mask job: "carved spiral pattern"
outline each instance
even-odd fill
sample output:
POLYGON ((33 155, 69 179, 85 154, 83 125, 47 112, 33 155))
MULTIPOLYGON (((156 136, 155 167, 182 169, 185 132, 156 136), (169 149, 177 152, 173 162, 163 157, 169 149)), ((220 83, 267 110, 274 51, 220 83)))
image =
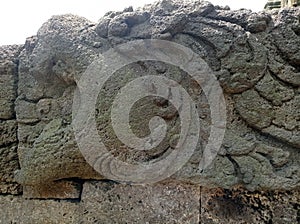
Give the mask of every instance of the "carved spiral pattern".
POLYGON ((211 123, 210 136, 199 165, 199 170, 203 170, 212 162, 220 147, 224 136, 226 121, 226 112, 224 96, 221 87, 209 67, 201 58, 188 48, 172 42, 160 40, 139 40, 120 45, 106 52, 90 65, 82 76, 78 83, 78 88, 74 96, 73 109, 73 127, 79 148, 86 160, 94 169, 107 178, 121 182, 128 182, 137 184, 157 182, 169 177, 181 168, 193 154, 198 142, 200 127, 199 117, 193 100, 182 86, 174 80, 159 75, 147 75, 134 79, 121 88, 115 98, 111 107, 111 120, 113 129, 118 139, 127 146, 135 150, 146 151, 158 146, 166 135, 167 129, 164 119, 158 116, 152 117, 149 121, 150 135, 143 137, 137 137, 130 127, 130 110, 138 100, 149 96, 162 98, 167 100, 175 107, 180 118, 180 135, 174 150, 162 159, 146 163, 132 164, 117 158, 107 149, 97 131, 95 116, 96 105, 98 94, 112 74, 123 67, 132 63, 149 60, 162 62, 178 67, 189 74, 202 88, 210 105, 211 117, 211 123))

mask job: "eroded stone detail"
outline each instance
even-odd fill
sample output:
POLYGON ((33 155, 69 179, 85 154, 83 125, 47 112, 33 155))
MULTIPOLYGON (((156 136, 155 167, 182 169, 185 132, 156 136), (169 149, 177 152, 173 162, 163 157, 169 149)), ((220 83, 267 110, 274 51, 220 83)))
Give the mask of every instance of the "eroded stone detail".
POLYGON ((0 213, 5 215, 0 221, 22 222, 18 217, 25 217, 23 223, 39 223, 46 220, 50 223, 77 223, 94 222, 117 223, 129 222, 180 223, 239 223, 299 223, 300 148, 300 49, 299 8, 285 9, 280 11, 255 13, 248 10, 233 11, 201 1, 187 2, 164 0, 136 10, 128 8, 122 12, 108 12, 97 24, 75 15, 54 16, 41 27, 36 36, 27 39, 24 46, 5 46, 0 48, 0 194, 20 194, 23 185, 23 197, 0 196, 0 213), (94 171, 81 154, 76 144, 71 124, 72 102, 77 82, 89 64, 101 53, 119 44, 133 40, 152 38, 172 41, 190 48, 204 59, 214 72, 223 88, 227 106, 227 126, 225 138, 217 157, 207 169, 199 173, 199 162, 208 139, 211 121, 209 105, 202 89, 188 74, 176 67, 159 62, 148 61, 131 64, 116 72, 106 83, 97 100, 96 118, 99 134, 113 155, 126 162, 141 163, 153 160, 173 150, 178 140, 180 125, 177 111, 166 100, 159 98, 149 98, 136 104, 132 110, 131 124, 134 133, 141 136, 149 134, 148 122, 154 114, 163 117, 168 125, 168 134, 159 146, 147 152, 134 152, 117 139, 111 126, 110 113, 111 105, 118 90, 131 80, 144 75, 159 75, 171 78, 183 86, 196 102, 201 123, 200 140, 193 156, 183 168, 164 182, 149 186, 122 185, 111 181, 101 181, 104 177, 94 171), (65 201, 40 201, 35 199, 71 199, 73 203, 65 201), (39 206, 37 213, 30 210, 39 206), (48 215, 50 205, 53 216, 48 215))
POLYGON ((195 2, 183 3, 176 1, 161 1, 137 10, 129 9, 122 12, 108 13, 96 24, 74 15, 55 16, 43 25, 36 36, 28 39, 20 56, 18 92, 15 108, 18 125, 18 150, 21 167, 15 178, 24 185, 35 185, 58 180, 72 178, 88 179, 93 178, 102 179, 84 160, 77 148, 70 125, 73 92, 82 73, 98 54, 118 44, 137 39, 157 38, 176 42, 190 48, 204 59, 216 74, 223 88, 227 100, 228 112, 228 125, 224 142, 219 155, 209 169, 199 174, 198 165, 209 134, 210 114, 209 105, 201 88, 193 83, 190 77, 179 69, 159 62, 142 62, 130 65, 112 76, 98 98, 96 116, 99 133, 105 140, 106 145, 117 158, 126 161, 136 163, 149 161, 157 156, 172 150, 178 138, 179 120, 175 109, 166 102, 159 99, 149 99, 136 105, 133 109, 132 126, 135 132, 147 136, 148 129, 145 123, 154 113, 165 118, 169 126, 167 137, 158 148, 149 152, 132 152, 117 139, 110 124, 110 108, 117 90, 131 80, 142 75, 155 74, 172 78, 181 84, 198 103, 201 126, 200 141, 189 163, 171 178, 188 182, 212 186, 229 188, 237 184, 242 184, 249 189, 271 188, 269 189, 286 188, 291 189, 299 186, 299 173, 295 168, 299 167, 299 105, 299 31, 299 9, 288 9, 270 14, 266 12, 254 13, 248 10, 231 11, 226 8, 216 7, 206 2, 195 2))
POLYGON ((235 189, 231 191, 220 189, 209 189, 203 188, 201 196, 201 219, 202 223, 227 223, 231 224, 254 223, 266 223, 270 222, 277 223, 299 223, 299 192, 283 192, 279 191, 271 192, 264 191, 254 192, 249 192, 244 189, 235 189), (226 209, 222 208, 226 207, 226 209))
POLYGON ((10 196, 0 196, 0 223, 22 223, 26 224, 51 223, 64 223, 68 224, 87 223, 114 223, 118 224, 127 223, 185 223, 189 224, 206 223, 228 223, 232 224, 257 223, 298 223, 300 206, 299 201, 299 191, 282 192, 280 191, 257 191, 251 192, 241 188, 237 188, 230 190, 201 188, 196 185, 185 184, 181 182, 170 182, 157 184, 149 186, 137 186, 123 185, 108 181, 93 181, 84 183, 83 197, 81 201, 51 200, 38 200, 34 199, 28 200, 20 196, 16 197, 10 196))
POLYGON ((15 182, 14 177, 14 172, 19 168, 19 164, 17 152, 18 143, 17 134, 17 127, 15 111, 14 107, 15 105, 15 100, 17 96, 18 68, 18 56, 22 48, 22 46, 13 45, 15 46, 4 46, 0 47, 0 118, 0 194, 18 194, 22 191, 20 185, 15 182))

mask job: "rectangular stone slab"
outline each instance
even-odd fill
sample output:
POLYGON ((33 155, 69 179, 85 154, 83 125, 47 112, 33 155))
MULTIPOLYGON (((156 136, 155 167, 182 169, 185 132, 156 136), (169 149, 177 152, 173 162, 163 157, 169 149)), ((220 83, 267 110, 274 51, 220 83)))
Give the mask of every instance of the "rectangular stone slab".
POLYGON ((86 182, 83 187, 82 198, 82 206, 84 210, 82 217, 82 223, 162 223, 166 224, 170 223, 193 224, 199 223, 199 212, 200 206, 199 202, 200 196, 199 185, 182 184, 171 182, 164 184, 160 184, 141 186, 137 186, 118 184, 114 182, 86 182))

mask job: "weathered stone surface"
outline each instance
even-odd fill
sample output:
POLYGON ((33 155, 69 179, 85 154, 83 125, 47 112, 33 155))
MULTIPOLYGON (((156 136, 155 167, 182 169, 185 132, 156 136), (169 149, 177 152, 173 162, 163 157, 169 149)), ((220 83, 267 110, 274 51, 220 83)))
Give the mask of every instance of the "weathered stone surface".
POLYGON ((1 147, 0 150, 0 168, 1 166, 0 175, 0 194, 19 194, 21 189, 20 188, 19 184, 17 184, 14 178, 14 173, 19 167, 18 159, 17 154, 17 146, 15 143, 8 146, 1 147))
POLYGON ((200 175, 198 165, 209 136, 211 119, 208 102, 203 91, 186 73, 175 67, 159 62, 150 61, 131 64, 118 71, 108 80, 98 96, 96 118, 98 131, 106 146, 118 159, 131 163, 145 163, 160 155, 169 153, 174 146, 180 129, 178 116, 172 105, 168 105, 163 101, 149 98, 136 104, 132 111, 131 123, 135 133, 144 136, 150 133, 146 124, 155 114, 165 118, 168 126, 167 136, 158 147, 147 152, 133 151, 117 138, 112 127, 110 117, 112 103, 119 89, 137 77, 154 74, 174 79, 185 88, 196 102, 201 122, 200 141, 190 161, 171 178, 178 180, 215 187, 224 187, 229 188, 242 182, 248 189, 270 188, 268 189, 286 188, 290 189, 299 186, 299 173, 292 171, 299 166, 299 96, 298 77, 299 72, 298 55, 299 37, 297 33, 299 10, 292 9, 270 14, 266 12, 254 13, 248 10, 231 11, 226 8, 216 7, 207 2, 194 2, 163 1, 135 10, 129 9, 122 12, 109 12, 96 24, 74 15, 55 16, 43 25, 36 36, 28 39, 20 56, 18 91, 15 110, 18 123, 19 154, 21 169, 16 175, 16 179, 24 185, 30 185, 70 178, 88 179, 93 178, 103 178, 87 164, 77 148, 70 124, 71 120, 73 93, 81 74, 99 54, 121 43, 136 39, 155 38, 172 41, 190 48, 204 59, 215 73, 223 88, 226 97, 228 122, 226 134, 222 149, 216 159, 207 170, 200 175), (218 172, 219 166, 227 170, 218 172))
MULTIPOLYGON (((54 199, 70 199, 77 202, 27 200, 9 197, 0 197, 0 212, 7 215, 0 222, 35 223, 197 223, 299 223, 300 150, 300 49, 299 8, 285 9, 279 11, 254 13, 249 10, 232 11, 225 7, 218 7, 204 1, 161 1, 135 10, 128 8, 121 12, 109 12, 96 24, 75 15, 54 16, 41 27, 36 36, 27 39, 24 46, 5 46, 0 48, 0 194, 19 194, 21 189, 16 181, 24 187, 23 194, 25 198, 54 199), (157 97, 148 97, 137 102, 131 109, 130 125, 134 134, 141 138, 150 134, 148 122, 155 116, 160 116, 166 121, 167 133, 159 145, 148 151, 133 150, 118 139, 111 123, 111 107, 120 89, 134 79, 148 75, 155 75, 172 79, 182 86, 195 102, 201 124, 198 144, 190 160, 176 173, 161 183, 143 186, 122 185, 109 181, 99 181, 105 177, 95 171, 85 160, 78 148, 72 128, 72 107, 74 91, 84 71, 102 53, 122 43, 151 38, 171 41, 189 48, 203 58, 217 78, 223 90, 226 101, 227 126, 222 146, 213 162, 205 170, 199 170, 199 164, 209 137, 212 122, 210 106, 203 90, 186 72, 175 66, 157 61, 143 61, 126 66, 116 72, 106 81, 97 98, 95 116, 99 136, 113 156, 124 162, 135 164, 146 164, 164 157, 173 151, 180 136, 180 119, 175 108, 168 100, 157 97), (36 211, 19 209, 27 203, 32 207, 41 206, 36 211), (24 217, 27 212, 33 216, 22 220, 17 217, 24 217), (46 212, 46 206, 51 206, 52 211, 46 212), (236 186, 241 186, 240 190, 234 190, 236 186)), ((149 83, 144 88, 153 88, 149 83)))
POLYGON ((15 120, 1 121, 0 119, 0 134, 1 132, 0 141, 0 147, 3 146, 7 146, 18 141, 17 138, 17 124, 15 120))
POLYGON ((84 185, 82 200, 39 200, 25 199, 20 196, 0 196, 0 223, 40 224, 41 223, 64 223, 68 224, 89 223, 155 223, 159 224, 170 223, 228 223, 232 224, 239 223, 288 223, 297 224, 299 221, 299 191, 259 191, 250 192, 242 188, 236 188, 232 190, 200 188, 199 186, 172 182, 162 184, 157 184, 150 186, 137 186, 123 185, 108 181, 103 182, 86 182, 84 185))
POLYGON ((169 182, 165 184, 161 184, 142 186, 134 186, 118 184, 113 182, 88 182, 84 184, 82 196, 82 209, 84 209, 81 222, 86 223, 165 223, 199 223, 199 208, 200 196, 199 185, 181 184, 174 182, 169 182), (95 201, 99 205, 95 207, 95 201))
POLYGON ((265 128, 269 126, 270 126, 272 121, 275 116, 274 111, 271 104, 265 99, 261 97, 260 96, 255 90, 249 90, 245 92, 238 96, 236 106, 239 113, 250 125, 259 129, 265 128))
POLYGON ((21 49, 21 46, 16 45, 12 46, 1 46, 0 49, 0 96, 1 94, 0 103, 0 119, 13 119, 15 115, 14 108, 14 102, 17 96, 17 66, 18 62, 17 58, 19 53, 21 49))
POLYGON ((80 182, 70 181, 55 181, 57 182, 53 182, 49 183, 45 182, 44 185, 34 185, 30 186, 28 185, 24 187, 23 188, 23 197, 29 199, 33 198, 36 199, 50 199, 54 198, 67 199, 79 199, 80 197, 81 192, 82 188, 82 184, 80 182))
POLYGON ((37 224, 44 223, 46 224, 61 223, 73 224, 77 223, 78 217, 81 214, 77 212, 78 204, 66 201, 44 200, 25 200, 20 196, 15 197, 11 196, 0 196, 0 214, 1 212, 0 223, 3 224, 9 223, 32 224, 37 224))
MULTIPOLYGON (((75 140, 72 134, 72 128, 61 119, 57 118, 48 123, 38 137, 34 141, 30 152, 26 152, 26 157, 20 157, 21 161, 21 167, 23 167, 20 171, 16 172, 15 179, 24 185, 45 185, 45 183, 50 183, 54 180, 73 178, 80 178, 95 179, 100 176, 100 175, 93 170, 85 161, 77 148, 75 140), (43 170, 41 173, 41 166, 43 170)), ((24 153, 21 148, 18 153, 23 154, 24 153)))
POLYGON ((201 223, 209 224, 218 223, 240 224, 249 223, 274 223, 278 224, 289 223, 299 223, 299 191, 285 192, 276 191, 270 192, 266 192, 262 191, 258 192, 249 192, 244 189, 236 189, 231 191, 220 189, 209 189, 203 188, 201 191, 201 223))
POLYGON ((18 142, 17 135, 17 124, 15 120, 15 112, 14 108, 15 100, 17 96, 17 88, 18 72, 17 68, 18 62, 18 57, 19 53, 22 48, 23 47, 15 45, 13 46, 4 46, 0 47, 0 117, 0 194, 19 194, 21 190, 20 184, 19 186, 14 179, 14 172, 19 168, 19 164, 17 152, 17 146, 18 142))
MULTIPOLYGON (((265 133, 269 134, 279 139, 287 142, 299 148, 300 138, 299 120, 300 116, 299 112, 300 110, 300 96, 296 95, 281 106, 276 106, 271 103, 265 98, 261 96, 254 90, 250 90, 245 92, 238 96, 236 102, 237 110, 241 116, 246 120, 248 124, 260 130, 265 133)), ((283 98, 279 96, 274 98, 270 92, 267 98, 279 100, 283 98)), ((279 94, 280 91, 276 92, 279 94)))
MULTIPOLYGON (((72 133, 72 127, 70 126, 72 109, 72 103, 75 80, 79 75, 93 59, 99 51, 97 45, 99 38, 93 30, 94 25, 88 20, 71 15, 60 17, 53 17, 51 23, 46 23, 39 31, 37 37, 28 38, 22 51, 20 57, 18 92, 18 96, 15 109, 16 111, 18 124, 18 137, 19 141, 18 150, 22 170, 16 173, 16 179, 24 185, 44 185, 53 181, 67 178, 99 178, 99 176, 85 161, 78 149, 72 133), (63 30, 68 30, 71 32, 63 32, 63 30), (78 22, 70 22, 74 20, 78 22)), ((56 194, 58 198, 65 193, 63 189, 56 194)), ((41 195, 38 191, 36 195, 41 195)))
POLYGON ((288 87, 280 83, 280 81, 273 77, 269 74, 266 74, 257 84, 255 87, 262 96, 266 99, 272 101, 272 104, 276 106, 281 106, 283 102, 291 100, 294 96, 294 89, 290 87, 288 87))

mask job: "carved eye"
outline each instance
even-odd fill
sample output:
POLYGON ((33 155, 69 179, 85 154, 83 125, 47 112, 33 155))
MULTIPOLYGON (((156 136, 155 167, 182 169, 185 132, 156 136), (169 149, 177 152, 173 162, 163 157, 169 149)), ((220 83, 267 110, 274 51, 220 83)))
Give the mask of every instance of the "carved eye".
POLYGON ((49 113, 51 109, 51 103, 50 99, 41 99, 37 104, 37 110, 40 115, 45 115, 49 113))

